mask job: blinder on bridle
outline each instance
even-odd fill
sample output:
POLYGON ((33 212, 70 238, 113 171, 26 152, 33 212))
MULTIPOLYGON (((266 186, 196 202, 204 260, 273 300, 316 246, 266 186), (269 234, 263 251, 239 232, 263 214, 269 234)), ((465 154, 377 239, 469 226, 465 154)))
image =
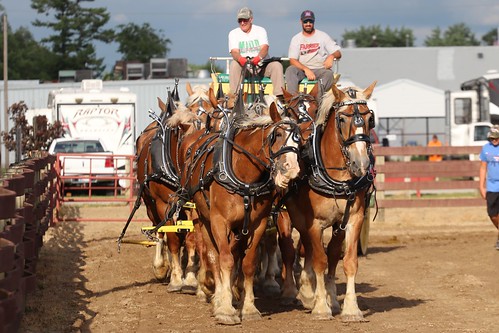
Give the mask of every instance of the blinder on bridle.
MULTIPOLYGON (((374 112, 369 109, 363 112, 360 112, 359 105, 367 105, 367 100, 350 100, 348 101, 341 102, 335 105, 336 110, 344 106, 353 106, 353 113, 349 114, 344 112, 336 112, 336 125, 341 137, 343 141, 344 146, 348 146, 356 142, 362 141, 370 144, 370 137, 369 133, 375 126, 375 121, 374 112), (352 121, 355 128, 365 127, 365 123, 364 116, 370 114, 368 119, 367 134, 363 133, 352 134, 352 126, 349 127, 349 133, 343 133, 341 126, 342 121, 343 121, 341 117, 352 117, 352 121), (347 139, 345 139, 345 134, 347 134, 347 139)), ((348 89, 347 94, 352 98, 356 98, 356 91, 352 89, 348 89)))
POLYGON ((272 150, 272 146, 275 144, 277 137, 276 131, 281 128, 284 132, 288 133, 286 139, 283 141, 286 143, 290 137, 294 143, 298 146, 300 142, 300 131, 298 125, 293 121, 283 120, 275 124, 268 138, 269 146, 269 154, 271 159, 274 159, 279 156, 285 154, 289 152, 299 153, 298 147, 289 146, 284 144, 274 153, 272 150), (284 124, 290 127, 290 129, 284 128, 284 124))

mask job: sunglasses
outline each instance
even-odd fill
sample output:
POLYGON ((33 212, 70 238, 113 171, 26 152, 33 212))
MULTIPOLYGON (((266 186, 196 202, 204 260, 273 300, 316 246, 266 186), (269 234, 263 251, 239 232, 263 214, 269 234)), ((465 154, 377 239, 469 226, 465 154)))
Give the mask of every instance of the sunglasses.
POLYGON ((314 24, 314 20, 308 19, 306 20, 305 21, 304 19, 303 24, 305 24, 309 23, 314 24))
POLYGON ((238 19, 238 23, 244 23, 242 22, 246 23, 249 22, 250 19, 238 19))

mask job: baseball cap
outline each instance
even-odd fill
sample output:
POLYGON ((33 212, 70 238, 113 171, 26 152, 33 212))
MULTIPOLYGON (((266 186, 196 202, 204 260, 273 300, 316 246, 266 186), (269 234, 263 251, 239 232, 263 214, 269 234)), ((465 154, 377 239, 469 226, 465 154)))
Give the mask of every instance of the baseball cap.
POLYGON ((499 127, 498 125, 494 125, 490 130, 488 133, 487 138, 490 139, 495 139, 499 138, 499 127))
POLYGON ((302 12, 301 16, 301 20, 303 21, 307 19, 311 19, 311 20, 315 21, 315 17, 314 13, 310 10, 306 10, 302 12))
POLYGON ((237 19, 249 19, 253 17, 253 15, 252 10, 247 7, 244 7, 239 10, 237 15, 237 19))

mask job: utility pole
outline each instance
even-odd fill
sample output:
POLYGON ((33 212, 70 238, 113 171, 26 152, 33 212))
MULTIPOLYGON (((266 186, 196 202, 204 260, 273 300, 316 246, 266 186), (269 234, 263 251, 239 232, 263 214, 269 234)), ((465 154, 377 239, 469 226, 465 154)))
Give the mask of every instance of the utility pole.
MULTIPOLYGON (((3 16, 3 70, 4 92, 4 127, 6 132, 8 132, 8 45, 7 41, 8 39, 7 34, 8 36, 7 21, 7 16, 5 13, 3 16)), ((9 154, 6 148, 0 146, 0 177, 2 173, 2 164, 1 153, 2 149, 5 149, 5 167, 7 168, 9 164, 9 154)))

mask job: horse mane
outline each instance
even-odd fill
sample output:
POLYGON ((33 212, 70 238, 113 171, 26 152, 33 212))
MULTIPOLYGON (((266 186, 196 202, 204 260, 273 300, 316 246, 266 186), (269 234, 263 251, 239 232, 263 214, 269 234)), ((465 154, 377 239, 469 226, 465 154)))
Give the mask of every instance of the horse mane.
MULTIPOLYGON (((334 104, 343 101, 336 101, 336 97, 331 89, 323 95, 322 99, 321 99, 319 108, 317 113, 317 117, 316 122, 318 126, 325 123, 328 117, 330 111, 334 104)), ((364 95, 364 90, 356 86, 349 86, 340 90, 345 94, 345 100, 359 100, 366 99, 364 95), (348 90, 355 90, 357 98, 352 98, 345 92, 348 90)))
POLYGON ((187 100, 186 105, 190 106, 195 104, 199 102, 200 101, 210 102, 208 94, 209 88, 205 85, 197 85, 192 88, 193 93, 189 96, 187 100))
POLYGON ((175 127, 181 125, 187 125, 199 120, 201 118, 192 112, 184 105, 180 103, 177 105, 177 109, 174 112, 172 116, 168 118, 167 123, 168 127, 175 127))
POLYGON ((256 112, 253 116, 249 115, 247 115, 243 118, 237 123, 238 127, 243 128, 258 127, 262 127, 268 125, 272 123, 272 120, 269 115, 256 115, 256 112))

